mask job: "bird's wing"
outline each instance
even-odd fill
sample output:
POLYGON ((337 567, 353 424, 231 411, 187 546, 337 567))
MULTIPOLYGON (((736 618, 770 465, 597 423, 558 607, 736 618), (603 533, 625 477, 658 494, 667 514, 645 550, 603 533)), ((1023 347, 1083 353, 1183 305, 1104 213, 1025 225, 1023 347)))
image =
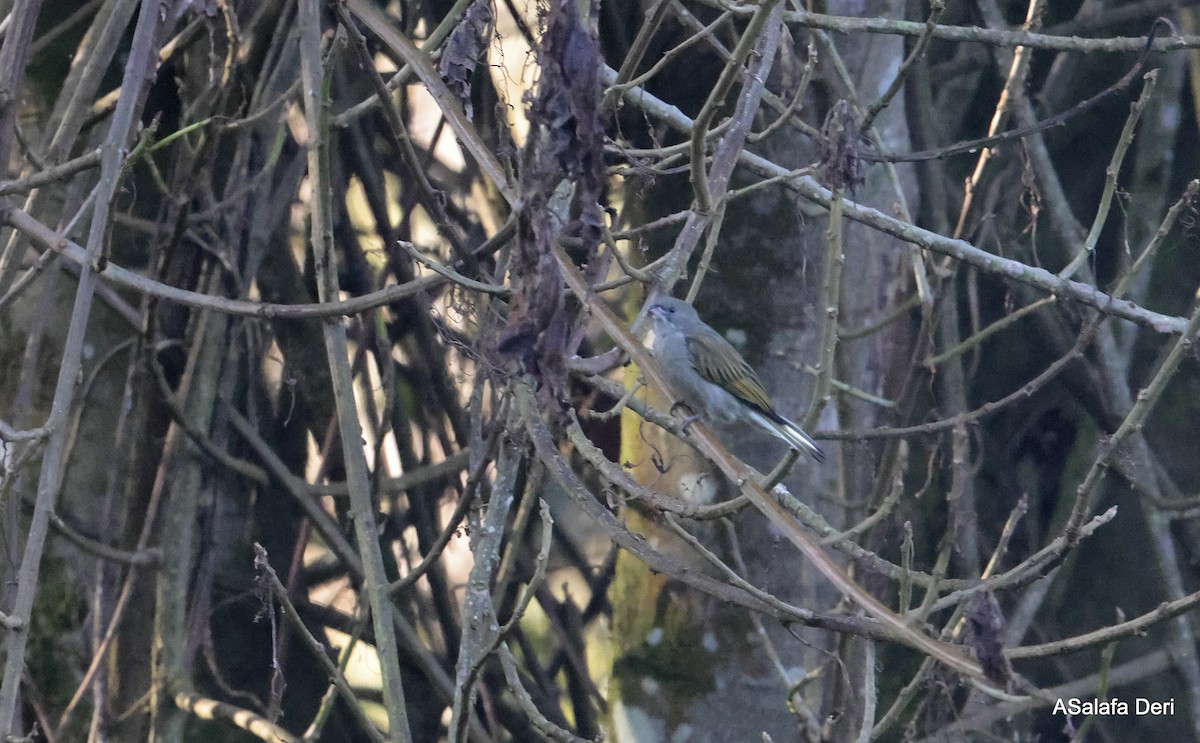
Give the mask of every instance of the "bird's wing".
POLYGON ((693 366, 705 380, 724 388, 739 398, 765 412, 774 410, 771 401, 754 371, 726 340, 715 334, 695 334, 686 339, 693 366))

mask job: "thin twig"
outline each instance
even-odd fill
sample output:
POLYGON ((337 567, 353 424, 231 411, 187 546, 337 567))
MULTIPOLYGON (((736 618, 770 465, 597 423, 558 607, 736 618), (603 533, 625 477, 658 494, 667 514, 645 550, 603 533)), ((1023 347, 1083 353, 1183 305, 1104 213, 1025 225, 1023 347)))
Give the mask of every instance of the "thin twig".
MULTIPOLYGON (((396 640, 392 627, 393 608, 388 593, 388 582, 376 533, 369 473, 362 445, 362 431, 355 400, 353 377, 348 360, 346 327, 339 321, 326 321, 322 326, 334 395, 354 526, 365 580, 362 590, 370 607, 382 676, 383 693, 389 722, 389 736, 401 743, 409 743, 411 738, 396 640)), ((318 295, 321 302, 334 301, 339 295, 336 255, 332 242, 333 228, 329 152, 329 92, 330 78, 321 58, 321 13, 317 2, 304 2, 300 4, 301 65, 305 119, 308 127, 308 172, 313 185, 313 202, 311 212, 311 242, 316 261, 318 295)))

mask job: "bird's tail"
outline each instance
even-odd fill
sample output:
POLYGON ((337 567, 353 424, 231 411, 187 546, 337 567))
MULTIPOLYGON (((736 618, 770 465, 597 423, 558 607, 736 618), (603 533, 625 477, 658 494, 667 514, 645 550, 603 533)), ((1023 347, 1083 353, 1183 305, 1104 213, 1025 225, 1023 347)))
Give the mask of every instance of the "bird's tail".
POLYGON ((795 450, 807 452, 819 463, 825 461, 825 454, 810 436, 806 433, 795 423, 780 415, 764 415, 755 411, 756 415, 760 417, 760 423, 767 429, 786 442, 795 450))

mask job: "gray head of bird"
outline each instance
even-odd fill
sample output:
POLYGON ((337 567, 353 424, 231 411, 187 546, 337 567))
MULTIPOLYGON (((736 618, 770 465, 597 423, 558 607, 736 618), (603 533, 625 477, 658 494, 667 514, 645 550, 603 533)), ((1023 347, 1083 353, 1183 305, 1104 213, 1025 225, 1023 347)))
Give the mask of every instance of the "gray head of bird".
POLYGON ((657 326, 673 326, 679 328, 692 324, 700 322, 698 315, 694 307, 682 300, 670 297, 665 297, 657 300, 651 305, 648 311, 657 326))

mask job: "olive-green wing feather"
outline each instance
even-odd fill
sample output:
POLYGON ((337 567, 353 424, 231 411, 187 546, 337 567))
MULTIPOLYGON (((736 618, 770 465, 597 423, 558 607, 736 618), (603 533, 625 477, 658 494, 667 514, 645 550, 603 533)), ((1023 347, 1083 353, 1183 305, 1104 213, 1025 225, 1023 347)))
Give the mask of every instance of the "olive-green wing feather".
POLYGON ((741 399, 767 413, 773 412, 773 405, 754 371, 727 341, 715 334, 696 334, 688 337, 687 342, 693 366, 705 380, 722 387, 741 399))

